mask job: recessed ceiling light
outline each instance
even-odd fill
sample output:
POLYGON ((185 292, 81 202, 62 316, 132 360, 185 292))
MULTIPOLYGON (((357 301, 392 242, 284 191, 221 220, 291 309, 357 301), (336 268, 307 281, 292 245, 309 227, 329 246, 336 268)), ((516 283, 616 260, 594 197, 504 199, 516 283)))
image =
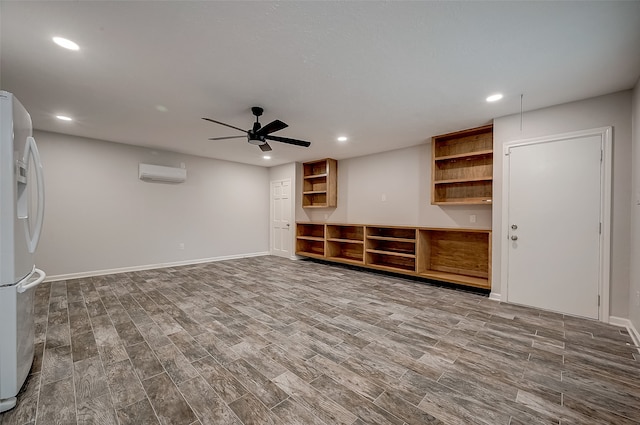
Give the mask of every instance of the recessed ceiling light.
POLYGON ((68 116, 62 115, 56 115, 56 118, 63 121, 72 121, 72 118, 68 116))
POLYGON ((72 41, 61 37, 53 37, 52 40, 57 44, 62 47, 67 49, 76 51, 79 50, 79 45, 72 41))
POLYGON ((265 155, 264 154, 263 159, 267 160, 271 159, 271 156, 267 155, 265 155))
POLYGON ((344 142, 348 140, 349 139, 345 136, 339 136, 337 139, 337 141, 342 142, 344 142))
POLYGON ((486 100, 488 102, 494 102, 499 100, 503 98, 503 95, 499 93, 495 94, 494 94, 487 97, 486 100))

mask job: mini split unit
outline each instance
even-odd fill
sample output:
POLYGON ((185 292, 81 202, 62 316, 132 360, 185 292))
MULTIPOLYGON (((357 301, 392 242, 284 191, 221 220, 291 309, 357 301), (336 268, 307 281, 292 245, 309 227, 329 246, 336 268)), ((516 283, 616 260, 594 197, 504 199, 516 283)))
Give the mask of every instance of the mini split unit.
POLYGON ((186 181, 187 174, 186 169, 139 163, 139 180, 172 183, 181 183, 186 181))

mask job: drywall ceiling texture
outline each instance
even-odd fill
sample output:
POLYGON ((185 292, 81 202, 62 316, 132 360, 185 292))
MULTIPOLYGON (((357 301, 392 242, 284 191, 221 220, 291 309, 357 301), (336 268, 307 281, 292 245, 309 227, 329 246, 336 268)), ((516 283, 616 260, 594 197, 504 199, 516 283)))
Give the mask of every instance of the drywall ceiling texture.
POLYGON ((630 236, 631 168, 631 91, 627 90, 622 92, 524 113, 521 132, 520 127, 520 115, 514 115, 498 118, 494 122, 494 169, 493 214, 492 227, 493 231, 492 246, 493 253, 492 264, 492 292, 500 295, 502 283, 500 278, 501 268, 501 250, 504 239, 502 233, 504 224, 502 214, 503 155, 501 155, 504 143, 518 140, 609 126, 613 126, 613 169, 612 182, 611 267, 610 316, 628 317, 629 305, 630 236))
MULTIPOLYGON (((345 160, 338 161, 338 204, 336 209, 305 209, 297 205, 296 218, 301 221, 326 221, 336 223, 401 225, 432 227, 460 227, 491 228, 491 206, 485 205, 453 206, 436 206, 430 204, 431 176, 431 144, 423 145, 345 160), (470 223, 470 215, 475 215, 476 223, 470 223)), ((297 184, 302 184, 301 175, 297 184)))
POLYGON ((37 264, 51 277, 100 272, 210 259, 266 253, 268 249, 268 169, 262 167, 146 149, 127 145, 44 132, 36 132, 46 178, 46 203, 43 233, 37 253, 37 264), (179 184, 145 182, 138 179, 138 162, 170 166, 187 165, 187 182, 179 184))
POLYGON ((526 109, 530 110, 632 88, 640 74, 640 2, 304 2, 180 1, 0 1, 1 88, 15 93, 30 112, 38 129, 260 165, 265 164, 260 150, 241 139, 212 142, 208 138, 241 134, 234 130, 199 119, 207 116, 246 129, 253 122, 250 106, 264 106, 263 123, 278 118, 290 125, 277 135, 311 140, 312 146, 308 149, 273 142, 272 165, 330 157, 344 159, 427 143, 431 136, 485 124, 494 117, 519 112, 522 92, 526 109), (53 35, 67 36, 80 44, 79 52, 64 51, 50 42, 53 35), (493 105, 483 100, 494 91, 504 92, 504 100, 493 105), (73 115, 77 121, 64 123, 53 118, 58 112, 73 115), (335 139, 344 132, 351 140, 341 145, 335 139))

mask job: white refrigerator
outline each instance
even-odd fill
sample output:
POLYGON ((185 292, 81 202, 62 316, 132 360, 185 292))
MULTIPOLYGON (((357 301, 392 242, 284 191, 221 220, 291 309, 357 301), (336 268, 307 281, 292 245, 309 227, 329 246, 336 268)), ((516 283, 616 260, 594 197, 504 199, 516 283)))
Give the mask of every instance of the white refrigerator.
POLYGON ((34 358, 34 288, 44 280, 46 274, 35 267, 35 253, 42 227, 44 214, 44 183, 41 161, 35 141, 32 135, 32 122, 29 114, 19 101, 10 92, 0 91, 0 412, 13 408, 17 402, 16 397, 27 377, 34 358))

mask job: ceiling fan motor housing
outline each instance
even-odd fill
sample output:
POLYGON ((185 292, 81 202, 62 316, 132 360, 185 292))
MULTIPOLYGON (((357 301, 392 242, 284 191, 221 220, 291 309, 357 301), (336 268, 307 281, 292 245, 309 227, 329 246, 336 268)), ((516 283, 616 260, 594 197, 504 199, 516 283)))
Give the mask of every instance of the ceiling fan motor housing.
POLYGON ((266 143, 266 141, 264 137, 261 138, 261 137, 251 133, 252 132, 249 132, 248 137, 248 142, 253 145, 262 145, 266 143))

